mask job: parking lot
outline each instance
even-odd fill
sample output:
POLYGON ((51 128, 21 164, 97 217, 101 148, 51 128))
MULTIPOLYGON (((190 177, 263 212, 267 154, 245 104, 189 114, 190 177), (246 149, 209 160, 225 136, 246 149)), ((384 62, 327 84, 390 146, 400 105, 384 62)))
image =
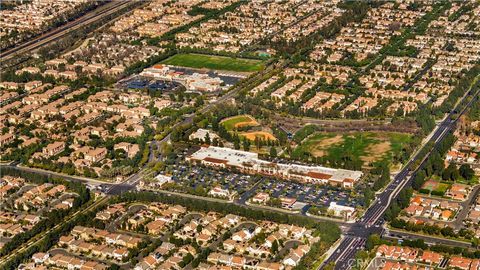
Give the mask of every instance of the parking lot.
POLYGON ((259 179, 249 175, 246 175, 229 172, 220 171, 202 167, 191 166, 184 164, 178 164, 172 172, 172 180, 177 184, 172 187, 173 191, 188 193, 192 193, 198 195, 200 195, 202 188, 207 192, 214 187, 220 187, 231 192, 236 192, 240 195, 251 188, 259 179))
POLYGON ((129 78, 122 81, 117 84, 117 87, 123 89, 145 89, 161 91, 174 91, 182 87, 179 83, 171 81, 156 80, 148 79, 138 76, 133 77, 129 78))
POLYGON ((336 202, 342 205, 355 207, 364 204, 359 196, 352 196, 350 191, 344 190, 340 188, 310 184, 304 184, 300 183, 269 179, 265 179, 257 188, 255 193, 260 192, 269 193, 271 197, 275 198, 284 197, 294 198, 298 201, 311 205, 324 206, 329 206, 330 202, 336 202))

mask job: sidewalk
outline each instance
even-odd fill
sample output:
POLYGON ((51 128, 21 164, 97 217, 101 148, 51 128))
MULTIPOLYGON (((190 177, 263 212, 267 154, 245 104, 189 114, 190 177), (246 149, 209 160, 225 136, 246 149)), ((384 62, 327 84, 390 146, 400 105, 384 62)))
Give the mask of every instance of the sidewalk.
POLYGON ((317 269, 318 270, 322 269, 324 265, 326 260, 333 254, 345 237, 343 234, 340 237, 322 256, 323 261, 321 263, 317 269))
POLYGON ((398 238, 391 235, 397 234, 402 236, 406 236, 401 239, 423 239, 426 243, 430 243, 447 245, 455 247, 459 246, 471 249, 473 248, 470 242, 466 240, 463 241, 461 240, 446 238, 440 236, 423 234, 419 233, 411 232, 404 230, 392 228, 387 226, 388 233, 388 237, 398 238))

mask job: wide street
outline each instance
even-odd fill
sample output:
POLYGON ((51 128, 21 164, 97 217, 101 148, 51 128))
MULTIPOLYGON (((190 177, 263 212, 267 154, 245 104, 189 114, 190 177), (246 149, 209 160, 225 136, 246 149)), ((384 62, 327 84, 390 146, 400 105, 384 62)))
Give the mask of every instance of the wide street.
MULTIPOLYGON (((383 234, 383 226, 385 222, 382 217, 385 211, 389 206, 393 200, 395 200, 401 190, 407 186, 413 181, 416 171, 421 168, 432 152, 431 149, 427 154, 423 156, 421 151, 417 152, 405 165, 383 192, 378 196, 371 206, 365 213, 363 217, 351 227, 346 236, 329 258, 325 261, 323 265, 333 262, 335 263, 335 269, 342 270, 351 268, 354 262, 356 252, 362 249, 368 236, 374 233, 383 234), (419 166, 412 171, 412 166, 420 161, 419 166)), ((434 143, 434 147, 438 146, 449 132, 454 127, 457 120, 471 106, 473 102, 478 102, 478 96, 480 92, 480 87, 476 85, 465 94, 458 104, 456 108, 451 111, 432 133, 428 141, 434 143), (464 104, 468 97, 472 98, 464 104)))
MULTIPOLYGON (((233 88, 213 102, 209 103, 205 105, 201 108, 194 114, 186 117, 171 127, 169 133, 165 135, 160 141, 154 140, 151 143, 151 145, 156 145, 157 150, 162 143, 169 143, 171 136, 171 131, 179 127, 192 124, 196 115, 204 114, 208 112, 217 106, 229 101, 237 96, 240 91, 244 89, 242 86, 234 86, 233 88)), ((141 179, 141 174, 144 168, 141 171, 131 176, 125 181, 121 183, 114 185, 108 189, 107 194, 114 195, 134 189, 138 183, 141 179)), ((274 69, 282 67, 284 63, 280 62, 275 65, 267 67, 267 68, 251 77, 248 78, 246 84, 244 85, 248 85, 248 82, 252 82, 260 78, 266 74, 274 69)), ((162 156, 154 156, 152 153, 149 157, 149 162, 159 160, 162 156)))
POLYGON ((3 269, 2 264, 15 257, 19 253, 23 252, 30 247, 39 243, 50 233, 58 229, 66 223, 71 221, 81 214, 86 213, 91 210, 107 202, 109 197, 106 196, 98 199, 86 208, 81 209, 67 217, 64 221, 49 229, 39 234, 32 238, 27 242, 22 245, 17 249, 12 252, 8 255, 1 258, 0 261, 0 269, 3 269))
MULTIPOLYGON (((357 251, 363 248, 369 235, 375 233, 380 234, 384 233, 383 224, 384 226, 383 214, 393 200, 398 196, 399 192, 411 182, 414 176, 416 171, 411 171, 412 165, 420 161, 420 167, 429 156, 431 151, 423 157, 419 151, 414 155, 382 193, 378 195, 372 206, 368 209, 360 220, 353 224, 338 222, 342 227, 345 237, 324 263, 335 262, 335 269, 349 269, 357 251)), ((22 166, 17 168, 25 171, 48 175, 63 177, 68 180, 77 181, 81 181, 93 186, 103 185, 106 189, 105 193, 109 195, 119 194, 136 188, 136 186, 142 178, 142 171, 133 175, 120 183, 107 183, 93 179, 75 176, 68 176, 52 172, 22 166)), ((476 99, 480 91, 479 88, 472 88, 463 98, 459 104, 437 127, 432 133, 428 141, 437 144, 441 142, 443 139, 455 125, 456 121, 476 99), (472 98, 468 103, 463 103, 470 95, 472 98)), ((226 101, 234 96, 242 88, 237 88, 222 97, 215 103, 210 104, 202 108, 200 112, 205 113, 216 105, 226 101)), ((190 123, 194 120, 192 115, 174 126, 175 127, 190 123)), ((167 142, 170 138, 169 134, 160 141, 154 141, 157 145, 161 142, 167 142)), ((4 165, 0 167, 17 167, 14 165, 4 165)), ((443 241, 442 243, 452 245, 451 241, 443 241)), ((404 234, 405 238, 412 237, 404 234)), ((428 242, 428 237, 423 238, 428 242)))
POLYGON ((0 57, 2 63, 9 59, 26 52, 31 52, 43 46, 64 36, 74 30, 79 29, 98 20, 116 12, 132 3, 128 1, 111 1, 82 16, 77 19, 67 23, 66 24, 54 29, 26 42, 16 46, 15 47, 1 52, 0 57))
POLYGON ((316 269, 333 270, 399 268, 386 265, 388 260, 426 268, 455 269, 455 256, 473 259, 465 269, 469 269, 478 257, 479 174, 480 86, 480 1, 337 1, 293 0, 271 1, 210 0, 190 1, 146 0, 49 1, 41 0, 2 1, 0 108, 0 195, 2 199, 0 269, 70 268, 147 269, 228 267, 247 269, 316 269), (425 247, 406 261, 396 256, 378 256, 377 235, 385 245, 425 247), (427 266, 427 250, 438 253, 444 258, 427 266), (77 230, 74 226, 96 227, 107 231, 77 230), (246 226, 248 230, 229 235, 246 226))
POLYGON ((441 244, 449 246, 458 247, 468 248, 472 248, 471 243, 469 242, 462 241, 445 238, 426 235, 409 232, 401 231, 402 230, 387 229, 383 235, 384 238, 389 239, 396 241, 408 239, 408 240, 412 240, 421 239, 427 244, 441 244))

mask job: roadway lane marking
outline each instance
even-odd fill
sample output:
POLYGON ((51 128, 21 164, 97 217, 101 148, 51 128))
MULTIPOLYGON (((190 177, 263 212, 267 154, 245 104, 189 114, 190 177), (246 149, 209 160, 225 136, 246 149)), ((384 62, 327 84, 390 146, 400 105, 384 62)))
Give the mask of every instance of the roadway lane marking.
POLYGON ((344 252, 341 252, 339 256, 335 261, 335 263, 339 263, 337 262, 340 261, 345 253, 350 249, 352 245, 353 245, 360 239, 362 238, 354 237, 353 238, 349 238, 350 241, 349 242, 347 246, 343 251, 344 252))

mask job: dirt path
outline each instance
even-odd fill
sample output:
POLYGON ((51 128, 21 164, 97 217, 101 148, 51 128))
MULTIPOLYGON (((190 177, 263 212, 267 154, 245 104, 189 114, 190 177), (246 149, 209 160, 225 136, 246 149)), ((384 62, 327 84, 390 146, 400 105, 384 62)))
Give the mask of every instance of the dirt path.
POLYGON ((391 145, 390 141, 386 140, 387 141, 382 141, 384 142, 370 144, 365 150, 365 153, 370 153, 366 156, 361 156, 360 159, 365 162, 368 163, 372 162, 377 161, 380 159, 391 150, 391 145))
POLYGON ((312 155, 315 157, 320 157, 325 155, 326 154, 326 150, 331 146, 342 143, 344 141, 343 136, 339 134, 333 137, 329 138, 320 139, 318 144, 311 150, 312 155))

